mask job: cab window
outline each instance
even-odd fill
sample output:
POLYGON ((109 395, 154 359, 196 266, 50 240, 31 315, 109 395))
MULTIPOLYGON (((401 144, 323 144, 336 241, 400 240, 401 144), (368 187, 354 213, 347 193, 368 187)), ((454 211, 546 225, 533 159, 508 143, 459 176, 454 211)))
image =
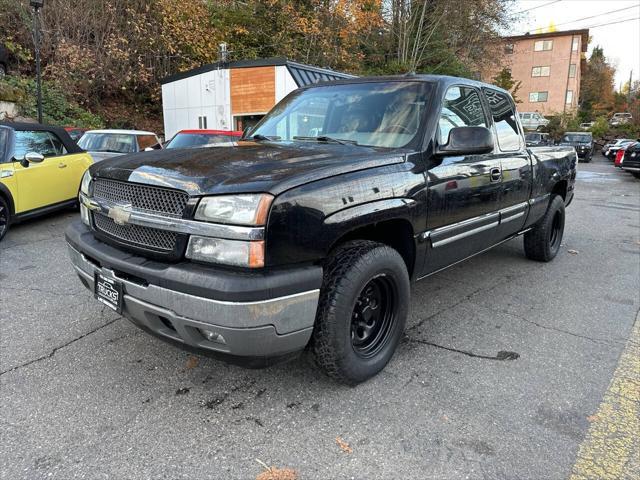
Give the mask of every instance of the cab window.
POLYGON ((484 92, 489 105, 495 126, 498 144, 501 151, 518 151, 521 147, 521 137, 516 119, 515 111, 512 102, 508 96, 502 93, 492 90, 486 89, 484 92))
POLYGON ((28 153, 33 152, 43 155, 45 158, 58 156, 66 154, 66 150, 63 145, 61 140, 57 136, 51 132, 43 131, 15 131, 15 141, 14 158, 21 159, 28 153))
POLYGON ((456 86, 448 89, 444 101, 438 125, 438 144, 445 145, 448 143, 450 130, 456 127, 477 126, 487 127, 487 123, 479 94, 475 89, 468 87, 460 87, 456 86))

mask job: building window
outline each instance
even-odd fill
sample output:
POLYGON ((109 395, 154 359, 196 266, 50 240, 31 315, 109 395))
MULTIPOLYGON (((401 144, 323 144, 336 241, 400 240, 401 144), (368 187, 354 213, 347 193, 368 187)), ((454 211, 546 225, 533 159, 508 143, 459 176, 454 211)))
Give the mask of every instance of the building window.
POLYGON ((576 74, 576 64, 570 64, 569 73, 569 77, 571 78, 575 78, 576 74))
POLYGON ((539 40, 534 43, 534 51, 547 51, 552 50, 553 46, 553 40, 539 40))
POLYGON ((580 37, 574 36, 572 40, 572 50, 573 52, 577 52, 579 47, 580 39, 580 37))
POLYGON ((200 116, 199 118, 198 116, 199 129, 207 129, 207 117, 205 116, 200 116))
POLYGON ((532 72, 531 76, 534 77, 548 77, 550 74, 550 66, 538 66, 532 68, 532 72))
POLYGON ((531 92, 529 95, 529 102, 531 103, 542 102, 546 102, 548 98, 548 94, 547 90, 542 92, 531 92))
POLYGON ((573 91, 571 90, 567 90, 566 95, 566 104, 572 104, 573 102, 573 91))
POLYGON ((513 54, 514 52, 514 45, 513 43, 509 43, 504 45, 504 53, 507 54, 513 54))

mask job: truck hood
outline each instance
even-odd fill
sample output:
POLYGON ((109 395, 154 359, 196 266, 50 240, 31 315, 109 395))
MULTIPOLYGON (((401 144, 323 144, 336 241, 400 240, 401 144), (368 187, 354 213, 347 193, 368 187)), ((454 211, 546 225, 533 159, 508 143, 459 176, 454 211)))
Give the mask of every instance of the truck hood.
POLYGON ((90 169, 94 177, 169 187, 184 190, 193 196, 214 194, 268 192, 276 195, 291 188, 317 180, 358 170, 404 162, 404 152, 361 146, 304 142, 265 142, 241 141, 231 147, 186 149, 172 149, 126 155, 96 163, 90 169))

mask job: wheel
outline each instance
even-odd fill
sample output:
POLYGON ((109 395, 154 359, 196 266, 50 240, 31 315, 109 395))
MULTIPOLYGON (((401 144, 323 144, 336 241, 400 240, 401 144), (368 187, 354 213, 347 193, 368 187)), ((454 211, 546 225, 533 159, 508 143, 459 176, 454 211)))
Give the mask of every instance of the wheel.
POLYGON ((632 174, 635 178, 640 179, 640 172, 632 172, 632 174))
POLYGON ((4 237, 7 232, 9 228, 10 220, 10 213, 8 204, 4 198, 4 197, 0 196, 0 241, 4 237))
POLYGON ((392 357, 403 334, 410 298, 409 276, 403 259, 397 251, 385 245, 370 241, 354 241, 337 248, 329 259, 326 265, 312 340, 312 349, 316 362, 327 375, 342 383, 354 385, 371 378, 383 369, 392 357))
POLYGON ((563 198, 558 195, 554 195, 551 199, 549 206, 545 214, 542 218, 533 228, 524 235, 524 248, 527 258, 538 261, 547 262, 551 261, 557 254, 559 250, 563 236, 565 220, 565 208, 563 198))

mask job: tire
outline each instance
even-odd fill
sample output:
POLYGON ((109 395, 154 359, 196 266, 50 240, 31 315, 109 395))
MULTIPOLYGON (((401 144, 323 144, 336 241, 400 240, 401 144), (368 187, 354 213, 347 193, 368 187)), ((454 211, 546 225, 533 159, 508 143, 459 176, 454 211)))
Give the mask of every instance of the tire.
POLYGON ((409 277, 404 260, 397 251, 385 245, 370 241, 355 241, 346 243, 335 250, 325 265, 324 277, 312 340, 312 350, 317 364, 328 376, 343 384, 354 385, 363 382, 379 373, 391 359, 403 334, 410 300, 410 288, 409 277))
POLYGON ((544 262, 550 262, 557 254, 561 244, 564 230, 565 218, 565 210, 564 201, 560 195, 553 195, 548 208, 545 214, 542 218, 533 228, 524 235, 524 245, 525 255, 532 260, 544 262))
POLYGON ((6 234, 9 229, 10 223, 11 212, 10 212, 8 204, 4 197, 0 196, 0 242, 6 234))
POLYGON ((640 179, 640 172, 632 172, 632 174, 635 178, 640 179))

